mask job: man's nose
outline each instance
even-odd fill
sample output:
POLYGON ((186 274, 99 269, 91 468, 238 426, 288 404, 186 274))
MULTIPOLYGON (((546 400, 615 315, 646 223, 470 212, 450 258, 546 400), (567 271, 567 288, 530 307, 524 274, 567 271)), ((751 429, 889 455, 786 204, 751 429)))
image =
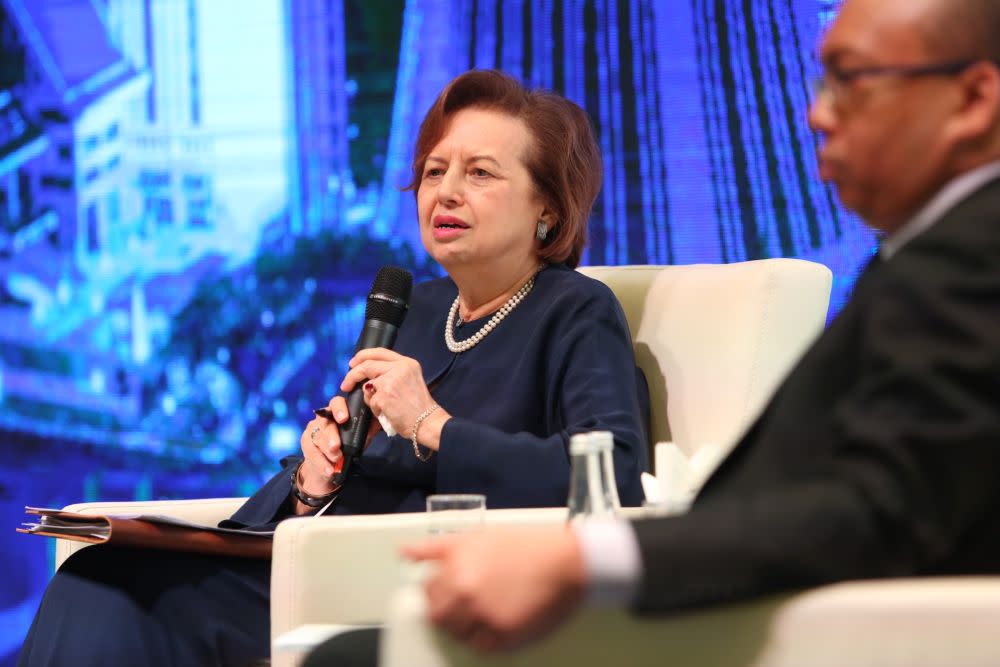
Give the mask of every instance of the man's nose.
POLYGON ((834 126, 836 121, 836 116, 829 91, 819 91, 814 96, 810 104, 807 116, 808 125, 814 131, 824 134, 828 134, 834 126))

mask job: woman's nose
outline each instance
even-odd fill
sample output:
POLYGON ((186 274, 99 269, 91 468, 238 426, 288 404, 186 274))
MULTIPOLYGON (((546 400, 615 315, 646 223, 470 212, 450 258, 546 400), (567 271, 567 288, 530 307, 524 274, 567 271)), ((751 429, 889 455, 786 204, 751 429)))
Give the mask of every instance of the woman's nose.
POLYGON ((443 175, 440 181, 437 193, 440 204, 455 205, 461 203, 462 197, 462 183, 461 174, 456 170, 452 169, 448 169, 443 175))

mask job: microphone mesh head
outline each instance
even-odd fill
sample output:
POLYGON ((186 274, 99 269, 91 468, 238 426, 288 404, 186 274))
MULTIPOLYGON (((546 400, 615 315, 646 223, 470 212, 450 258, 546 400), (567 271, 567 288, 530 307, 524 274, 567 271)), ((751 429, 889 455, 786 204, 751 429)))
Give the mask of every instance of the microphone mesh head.
POLYGON ((402 268, 391 266, 385 266, 380 268, 373 282, 366 305, 365 320, 374 319, 388 323, 398 327, 402 322, 406 313, 412 287, 413 278, 410 272, 402 268))

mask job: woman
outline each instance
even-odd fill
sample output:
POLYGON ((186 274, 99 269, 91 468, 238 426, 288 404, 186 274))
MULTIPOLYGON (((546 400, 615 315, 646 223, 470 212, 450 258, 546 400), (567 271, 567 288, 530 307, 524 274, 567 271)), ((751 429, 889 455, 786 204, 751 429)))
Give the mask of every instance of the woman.
MULTIPOLYGON (((346 420, 346 402, 337 396, 328 403, 335 420, 316 417, 301 435, 302 458, 295 457, 233 516, 229 524, 262 530, 293 514, 422 511, 428 493, 484 492, 489 507, 564 505, 569 481, 568 439, 573 432, 612 430, 618 490, 623 504, 640 503, 639 473, 645 468, 645 385, 634 364, 627 326, 617 301, 605 286, 574 271, 585 242, 587 218, 601 183, 599 154, 587 117, 578 106, 554 94, 526 91, 517 81, 498 72, 476 71, 459 76, 442 92, 421 125, 412 171, 423 244, 449 277, 416 286, 394 350, 374 349, 356 353, 340 389, 346 392, 363 382, 365 402, 398 436, 375 429, 341 489, 331 479, 342 464, 337 424, 346 420)), ((268 563, 145 552, 132 566, 128 549, 86 549, 68 560, 50 584, 18 664, 58 664, 64 655, 105 664, 240 664, 268 654, 268 563), (103 612, 89 614, 82 630, 68 620, 95 606, 103 612), (109 608, 114 619, 98 620, 109 608)))

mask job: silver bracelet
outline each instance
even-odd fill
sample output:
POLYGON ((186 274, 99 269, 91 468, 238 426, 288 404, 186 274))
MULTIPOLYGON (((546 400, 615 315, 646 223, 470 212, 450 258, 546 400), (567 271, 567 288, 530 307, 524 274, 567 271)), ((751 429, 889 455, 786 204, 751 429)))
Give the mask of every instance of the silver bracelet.
POLYGON ((411 441, 414 453, 417 459, 423 462, 429 461, 433 454, 433 450, 429 450, 425 457, 421 452, 418 444, 417 435, 418 429, 422 422, 431 414, 440 407, 437 403, 433 403, 432 405, 419 415, 416 419, 412 430, 411 441))
POLYGON ((294 469, 291 474, 291 486, 292 494, 303 504, 314 509, 324 506, 336 497, 340 489, 340 484, 330 492, 321 496, 313 496, 304 491, 299 485, 298 480, 298 474, 300 469, 305 462, 304 458, 294 469))

